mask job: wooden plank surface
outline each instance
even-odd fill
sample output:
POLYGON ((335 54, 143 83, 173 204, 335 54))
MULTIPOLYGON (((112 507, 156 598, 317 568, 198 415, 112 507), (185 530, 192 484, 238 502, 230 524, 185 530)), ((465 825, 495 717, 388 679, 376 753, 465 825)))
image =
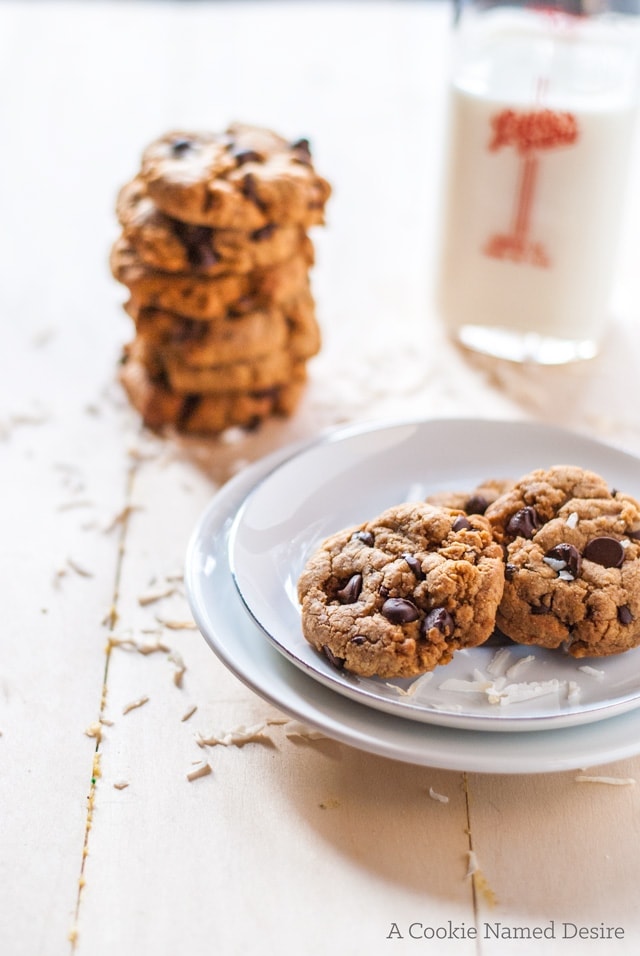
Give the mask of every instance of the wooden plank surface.
MULTIPOLYGON (((637 268, 628 250, 623 261, 619 314, 603 357, 581 368, 519 370, 462 354, 445 339, 432 310, 432 279, 439 191, 449 11, 444 4, 408 2, 349 3, 185 2, 0 3, 1 118, 5 136, 0 182, 3 344, 0 383, 0 556, 5 614, 0 634, 0 890, 0 952, 9 956, 107 954, 346 954, 430 951, 449 955, 632 953, 640 940, 640 919, 635 908, 639 760, 633 759, 591 771, 629 781, 624 785, 578 783, 575 773, 510 776, 453 773, 390 762, 329 740, 290 736, 282 717, 219 664, 190 622, 181 573, 188 537, 213 492, 243 465, 334 423, 405 415, 473 415, 558 421, 640 452, 640 416, 634 390, 640 330, 637 268), (314 232, 318 260, 312 277, 325 340, 301 408, 289 422, 270 422, 255 434, 206 442, 165 440, 144 433, 114 379, 118 356, 132 331, 107 265, 117 189, 136 169, 142 147, 159 133, 174 126, 220 128, 233 118, 267 124, 291 136, 310 135, 318 168, 335 184, 326 229, 314 232), (269 722, 263 739, 241 746, 199 746, 195 737, 269 722), (602 924, 625 929, 614 944, 571 937, 572 927, 602 924), (548 930, 539 940, 494 938, 496 926, 548 930), (212 773, 190 781, 186 775, 205 759, 212 773), (429 942, 430 927, 450 936, 429 942)), ((629 238, 638 208, 637 184, 629 202, 629 238)))

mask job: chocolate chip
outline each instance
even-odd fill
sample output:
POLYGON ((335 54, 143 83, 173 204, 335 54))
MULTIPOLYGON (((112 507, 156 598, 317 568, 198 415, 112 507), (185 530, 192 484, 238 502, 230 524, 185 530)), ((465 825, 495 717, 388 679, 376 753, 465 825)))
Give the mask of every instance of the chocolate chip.
POLYGON ((187 138, 177 138, 171 142, 171 150, 174 155, 178 156, 183 154, 193 147, 193 142, 187 138))
POLYGON ((424 637, 428 636, 429 631, 435 628, 445 637, 450 637, 453 633, 455 626, 452 616, 446 609, 441 608, 435 608, 428 612, 423 621, 421 627, 421 632, 424 637))
POLYGON ((513 580, 517 571, 517 566, 511 563, 506 563, 505 568, 505 577, 507 581, 513 580))
POLYGON ((636 530, 631 530, 626 532, 627 537, 628 537, 634 540, 640 540, 640 529, 634 529, 636 530))
POLYGON ((262 162, 264 157, 258 152, 249 148, 235 148, 231 150, 231 154, 234 158, 238 166, 241 166, 249 162, 262 162))
POLYGON ((176 316, 175 321, 167 337, 169 342, 177 344, 198 342, 206 337, 207 329, 207 323, 202 321, 192 319, 182 316, 176 316))
POLYGON ((520 536, 528 539, 532 538, 536 531, 540 526, 540 522, 537 514, 534 508, 530 506, 526 506, 513 514, 510 518, 505 529, 508 534, 515 537, 520 536))
POLYGON ((260 209, 264 209, 264 205, 261 200, 258 194, 258 180, 250 173, 247 174, 242 181, 242 195, 251 202, 255 204, 260 209))
POLYGON ((416 556, 409 553, 405 553, 401 556, 405 561, 418 580, 424 580, 425 576, 420 563, 416 556))
POLYGON ((552 548, 546 553, 545 557, 564 562, 567 570, 574 578, 578 577, 581 570, 582 558, 579 552, 573 545, 566 543, 560 543, 552 548))
POLYGON ((218 260, 213 248, 212 241, 213 230, 209 227, 190 224, 173 220, 172 224, 174 233, 185 248, 189 264, 195 269, 208 267, 214 265, 218 260))
POLYGON ((291 144, 291 149, 295 154, 295 160, 304 164, 311 164, 311 153, 309 140, 305 138, 301 138, 291 144))
POLYGON ((627 625, 631 623, 634 619, 630 608, 625 605, 621 606, 617 609, 617 615, 619 622, 623 625, 627 625))
POLYGON ((265 241, 272 237, 277 228, 275 224, 269 223, 261 228, 253 231, 250 236, 251 240, 256 242, 265 241))
POLYGON ((176 422, 176 426, 179 431, 184 429, 202 401, 202 395, 197 393, 186 394, 184 399, 176 422))
POLYGON ((236 301, 227 309, 227 317, 232 319, 241 317, 257 309, 257 303, 255 299, 249 296, 244 296, 236 301))
POLYGON ((464 515, 459 515, 455 520, 452 526, 452 530, 456 532, 469 529, 473 526, 464 515))
POLYGON ((533 605, 530 609, 532 615, 546 615, 551 613, 550 608, 543 605, 533 605))
POLYGON ((621 567, 624 560, 624 549, 621 544, 617 539, 607 536, 600 536, 589 541, 583 551, 583 557, 588 560, 607 568, 617 568, 621 567))
POLYGON ((369 547, 373 547, 374 541, 374 536, 372 532, 366 531, 357 531, 352 536, 352 540, 359 540, 365 545, 369 547))
POLYGON ((360 646, 366 643, 367 639, 361 635, 356 635, 351 639, 351 643, 357 646, 360 646))
POLYGON ((326 643, 322 648, 322 650, 326 657, 332 665, 338 669, 342 669, 344 667, 345 661, 344 659, 337 656, 333 653, 326 643))
POLYGON ((363 581, 362 574, 356 573, 351 577, 343 587, 336 592, 336 596, 341 604, 351 604, 356 602, 361 592, 363 581))
POLYGON ((464 508, 467 514, 471 515, 474 514, 478 514, 483 515, 488 507, 489 503, 485 497, 480 495, 472 495, 467 501, 464 508))
POLYGON ((401 598, 388 598, 384 603, 381 609, 381 614, 394 624, 403 624, 410 623, 416 620, 420 617, 420 612, 414 603, 409 600, 401 598))

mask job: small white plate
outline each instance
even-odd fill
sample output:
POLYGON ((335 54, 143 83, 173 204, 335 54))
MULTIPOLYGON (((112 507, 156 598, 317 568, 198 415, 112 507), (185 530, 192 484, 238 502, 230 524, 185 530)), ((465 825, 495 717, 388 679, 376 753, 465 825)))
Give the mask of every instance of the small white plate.
POLYGON ((334 739, 367 752, 408 763, 451 770, 504 774, 526 774, 563 771, 592 767, 631 757, 640 752, 640 709, 595 724, 527 734, 500 734, 451 729, 399 718, 359 704, 330 690, 301 672, 276 651, 244 609, 233 582, 228 561, 229 531, 238 508, 251 488, 289 453, 281 451, 244 470, 215 495, 194 529, 186 555, 185 582, 191 609, 205 640, 224 664, 246 685, 283 712, 334 739))
POLYGON ((573 433, 536 424, 464 420, 431 420, 338 429, 283 462, 258 483, 237 513, 230 536, 230 564, 236 585, 249 612, 281 653, 309 675, 339 693, 384 712, 418 721, 474 730, 528 731, 594 722, 640 706, 640 649, 606 658, 576 660, 563 652, 514 645, 504 648, 489 645, 458 652, 451 663, 413 681, 361 678, 336 668, 305 641, 301 629, 296 584, 308 556, 327 535, 367 519, 400 502, 423 500, 427 494, 443 489, 470 491, 486 478, 517 478, 534 468, 571 463, 599 472, 615 487, 640 497, 640 462, 633 456, 573 433), (505 704, 504 685, 515 686, 511 695, 541 694, 505 704), (454 678, 462 689, 452 690, 442 685, 454 678))

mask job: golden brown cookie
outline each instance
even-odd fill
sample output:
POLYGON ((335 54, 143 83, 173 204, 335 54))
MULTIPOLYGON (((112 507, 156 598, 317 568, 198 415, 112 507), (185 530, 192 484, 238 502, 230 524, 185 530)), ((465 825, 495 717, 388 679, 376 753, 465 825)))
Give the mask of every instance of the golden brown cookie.
POLYGON ((343 530, 326 539, 308 561, 298 582, 304 637, 336 666, 363 676, 412 677, 450 661, 456 649, 479 646, 491 636, 504 582, 504 570, 501 547, 493 540, 488 522, 482 517, 416 502, 391 508, 369 522, 343 530))
POLYGON ((299 359, 309 358, 318 352, 321 342, 319 327, 315 317, 315 307, 311 295, 307 292, 281 305, 207 321, 195 319, 158 309, 137 307, 134 303, 127 303, 125 307, 135 322, 138 337, 145 345, 174 355, 185 364, 196 367, 233 363, 242 360, 252 360, 273 352, 288 349, 293 357, 299 359))
POLYGON ((490 522, 496 539, 503 543, 506 555, 505 588, 496 621, 498 628, 514 641, 551 648, 565 647, 575 657, 614 655, 640 645, 640 505, 630 496, 611 490, 604 477, 575 466, 562 465, 535 470, 519 479, 511 489, 487 508, 485 515, 490 522))
POLYGON ((299 225, 305 227, 323 223, 325 204, 331 192, 328 182, 314 171, 309 144, 306 139, 289 142, 270 130, 245 124, 234 123, 223 133, 176 131, 168 133, 149 145, 143 153, 141 175, 154 202, 166 214, 182 221, 219 228, 252 231, 274 223, 299 225))
POLYGON ((305 240, 300 253, 281 264, 244 274, 230 273, 214 277, 183 273, 168 273, 146 266, 126 240, 121 236, 112 247, 110 263, 113 276, 128 288, 135 308, 147 307, 160 309, 199 319, 215 319, 231 314, 239 315, 278 303, 283 303, 302 293, 310 291, 308 271, 313 262, 313 248, 310 240, 305 240))
POLYGON ((141 416, 145 425, 152 430, 161 431, 167 428, 173 428, 184 434, 217 434, 232 426, 252 428, 271 415, 289 416, 293 413, 301 397, 305 382, 305 370, 303 366, 299 371, 299 378, 284 385, 257 391, 231 391, 210 395, 177 393, 170 388, 162 376, 155 377, 145 365, 131 353, 130 348, 125 348, 119 378, 131 404, 141 416))
POLYGON ((123 235, 145 265, 167 272, 190 272, 212 276, 228 273, 244 273, 269 267, 292 258, 301 250, 305 237, 302 227, 295 225, 279 225, 272 222, 250 232, 219 229, 184 222, 166 215, 157 208, 148 194, 143 180, 137 177, 120 189, 116 209, 123 235))
POLYGON ((195 367, 186 364, 170 352, 147 348, 137 337, 132 347, 135 358, 141 361, 154 377, 164 377, 172 391, 185 394, 190 393, 216 394, 237 391, 264 391, 298 379, 303 362, 293 358, 288 350, 270 352, 251 361, 239 361, 227 364, 195 367))

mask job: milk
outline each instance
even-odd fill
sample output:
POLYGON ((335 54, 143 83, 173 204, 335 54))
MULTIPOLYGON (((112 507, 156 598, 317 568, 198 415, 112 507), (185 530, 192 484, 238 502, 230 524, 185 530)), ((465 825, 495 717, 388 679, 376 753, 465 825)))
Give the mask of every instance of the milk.
POLYGON ((450 139, 439 289, 440 308, 447 327, 467 345, 511 359, 559 362, 594 355, 604 331, 615 265, 636 108, 637 81, 634 56, 604 29, 569 18, 551 18, 519 10, 485 15, 482 29, 475 31, 452 80, 450 106, 450 139))

